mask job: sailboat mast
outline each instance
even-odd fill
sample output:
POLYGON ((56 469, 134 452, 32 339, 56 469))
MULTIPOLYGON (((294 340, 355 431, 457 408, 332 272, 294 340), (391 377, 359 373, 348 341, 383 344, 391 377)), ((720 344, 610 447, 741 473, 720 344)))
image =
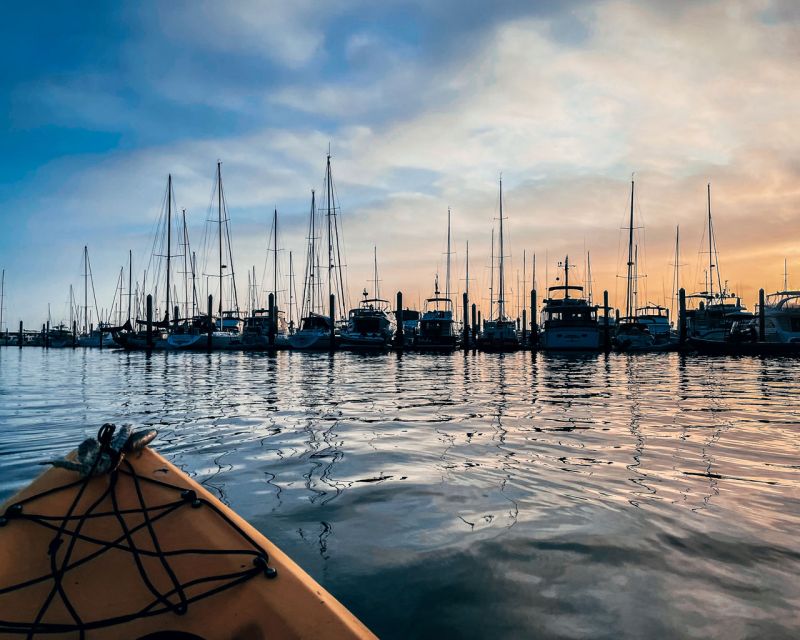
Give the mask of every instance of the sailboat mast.
POLYGON ((466 290, 467 298, 469 301, 469 242, 467 239, 466 244, 466 290))
POLYGON ((673 319, 676 318, 675 309, 680 285, 679 268, 680 261, 679 246, 679 224, 676 228, 675 257, 672 290, 672 315, 673 319))
POLYGON ((293 306, 294 302, 293 293, 293 264, 292 253, 293 252, 289 251, 289 324, 290 330, 293 326, 293 306))
POLYGON ((222 194, 221 171, 221 161, 217 162, 217 180, 218 202, 218 224, 219 246, 219 300, 218 309, 220 320, 220 329, 222 329, 223 292, 223 241, 222 218, 222 194))
MULTIPOLYGON (((332 284, 334 264, 333 259, 333 242, 332 219, 332 192, 331 168, 330 161, 330 149, 327 156, 326 169, 326 183, 327 215, 328 257, 328 292, 329 298, 333 293, 332 284)), ((331 318, 332 322, 336 318, 331 318)))
MULTIPOLYGON (((278 309, 277 288, 277 239, 278 229, 277 208, 275 208, 273 215, 273 239, 274 243, 273 250, 273 292, 274 308, 278 309)), ((272 322, 276 321, 273 317, 272 322)), ((269 313, 273 313, 271 309, 269 313)))
POLYGON ((625 315, 628 318, 632 317, 633 295, 633 284, 632 280, 633 276, 633 238, 634 216, 634 180, 631 180, 631 195, 630 206, 629 229, 628 255, 627 268, 626 312, 625 315))
POLYGON ((166 281, 166 312, 165 317, 167 324, 167 329, 169 329, 170 309, 171 267, 171 214, 172 192, 172 186, 171 173, 168 176, 168 190, 167 199, 168 203, 167 232, 167 258, 166 281))
POLYGON ((504 269, 504 246, 503 223, 502 178, 500 178, 499 197, 500 223, 499 256, 499 286, 498 309, 498 320, 503 320, 505 315, 504 308, 505 299, 504 298, 505 292, 504 269))
POLYGON ((88 311, 88 248, 85 244, 84 251, 84 333, 89 334, 88 311))
POLYGON ((128 282, 128 300, 127 319, 129 323, 131 319, 132 292, 132 250, 129 249, 129 259, 128 282))
POLYGON ((591 306, 593 298, 592 282, 591 265, 591 261, 590 252, 587 252, 587 286, 588 300, 591 306))
POLYGON ((188 232, 186 222, 185 207, 182 210, 183 238, 183 255, 184 267, 183 271, 184 287, 184 319, 189 319, 189 249, 188 232))
POLYGON ((569 298, 569 260, 568 255, 565 258, 564 268, 565 270, 565 298, 569 298))
POLYGON ((709 258, 709 272, 708 276, 709 280, 709 289, 710 299, 713 298, 713 270, 714 266, 713 257, 713 232, 710 195, 710 182, 707 185, 707 204, 708 226, 709 258))
POLYGON ((494 228, 492 228, 491 237, 490 272, 490 300, 489 319, 493 318, 494 302, 494 234, 494 228))
MULTIPOLYGON (((3 329, 3 316, 4 294, 4 279, 5 271, 3 268, 2 272, 2 276, 0 276, 0 333, 3 329)), ((72 311, 72 285, 70 285, 71 308, 70 311, 72 311)))
POLYGON ((451 264, 450 260, 451 252, 451 212, 450 207, 448 207, 447 224, 447 253, 446 276, 446 290, 445 297, 450 300, 450 286, 451 282, 450 269, 451 264))

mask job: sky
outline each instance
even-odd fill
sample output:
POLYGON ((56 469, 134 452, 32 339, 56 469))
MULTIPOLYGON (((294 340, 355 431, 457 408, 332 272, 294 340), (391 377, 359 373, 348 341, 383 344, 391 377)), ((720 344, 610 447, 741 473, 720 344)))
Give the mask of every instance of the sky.
POLYGON ((794 1, 486 2, 459 1, 217 2, 197 2, 67 3, 7 6, 0 42, 4 63, 0 69, 0 267, 5 269, 4 324, 40 326, 49 312, 54 323, 67 318, 69 287, 82 288, 82 248, 88 245, 98 305, 110 309, 119 273, 132 249, 134 280, 141 281, 150 256, 168 174, 173 176, 176 206, 185 210, 192 249, 202 249, 217 161, 221 161, 239 291, 247 290, 247 269, 253 267, 263 295, 271 211, 279 210, 281 273, 286 274, 290 250, 298 280, 302 278, 310 189, 322 190, 328 148, 340 204, 347 278, 353 303, 371 282, 375 246, 383 296, 403 290, 406 302, 416 307, 432 292, 436 272, 444 279, 448 206, 452 213, 452 291, 465 289, 466 241, 470 243, 470 298, 488 310, 491 229, 498 226, 498 181, 502 174, 508 309, 514 314, 520 292, 530 289, 535 252, 537 290, 555 284, 559 263, 568 255, 573 277, 586 282, 588 252, 595 298, 606 288, 614 304, 624 305, 627 220, 631 180, 634 176, 640 302, 670 303, 676 230, 680 226, 680 281, 687 291, 704 290, 706 186, 710 182, 721 278, 752 308, 759 288, 780 289, 786 260, 789 284, 800 288, 800 130, 800 8, 794 1))

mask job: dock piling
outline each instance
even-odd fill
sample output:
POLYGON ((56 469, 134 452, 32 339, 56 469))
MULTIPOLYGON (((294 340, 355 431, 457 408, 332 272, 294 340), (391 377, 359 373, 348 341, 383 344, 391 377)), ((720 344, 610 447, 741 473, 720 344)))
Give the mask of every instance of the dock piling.
POLYGON ((539 336, 537 318, 537 293, 536 289, 532 289, 530 293, 530 329, 531 333, 530 340, 530 345, 532 349, 538 348, 538 338, 539 336))
POLYGON ((335 350, 335 322, 334 318, 335 312, 335 294, 330 294, 329 301, 330 330, 330 350, 333 351, 335 350))
POLYGON ((679 317, 678 321, 679 325, 679 343, 682 347, 686 343, 687 335, 686 310, 686 298, 685 289, 681 288, 679 291, 679 317))
POLYGON ((477 307, 475 302, 471 306, 471 326, 472 324, 471 340, 472 344, 470 345, 474 348, 476 344, 477 332, 477 307))
POLYGON ((24 321, 20 320, 19 323, 18 345, 19 348, 22 348, 24 343, 23 322, 24 321))
POLYGON ((208 317, 207 328, 207 349, 210 353, 212 349, 212 337, 214 325, 212 314, 213 314, 213 296, 208 294, 207 307, 207 313, 208 317))
POLYGON ((403 299, 402 292, 398 291, 396 295, 396 308, 395 312, 396 324, 397 326, 394 338, 394 346, 400 350, 404 345, 403 309, 403 299))
POLYGON ((604 290, 603 295, 604 314, 603 321, 603 343, 605 351, 609 351, 611 346, 610 326, 609 319, 609 295, 607 290, 604 290))
POLYGON ((77 344, 77 325, 76 321, 72 321, 72 349, 76 348, 77 344))
POLYGON ((148 293, 146 300, 146 346, 149 351, 153 346, 153 304, 152 295, 148 293))
POLYGON ((46 323, 46 330, 44 324, 43 326, 44 340, 44 344, 45 348, 49 348, 50 344, 50 322, 49 319, 46 323))
POLYGON ((470 338, 469 334, 468 301, 468 296, 466 292, 462 293, 463 315, 463 333, 462 340, 463 342, 462 347, 465 351, 469 349, 469 342, 470 338))
POLYGON ((759 301, 758 322, 759 340, 763 342, 765 341, 765 292, 762 287, 759 291, 759 301))
POLYGON ((527 314, 527 310, 523 308, 522 311, 522 319, 521 323, 522 339, 522 348, 527 350, 528 346, 528 337, 527 314))
POLYGON ((268 343, 270 348, 274 348, 276 335, 277 323, 277 317, 274 293, 269 293, 268 298, 268 302, 270 321, 268 333, 268 343))

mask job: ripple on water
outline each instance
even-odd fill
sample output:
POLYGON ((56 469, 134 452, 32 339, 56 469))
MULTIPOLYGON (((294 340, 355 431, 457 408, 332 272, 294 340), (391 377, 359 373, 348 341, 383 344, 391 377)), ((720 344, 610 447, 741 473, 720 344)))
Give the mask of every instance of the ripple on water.
POLYGON ((109 420, 157 427, 159 450, 264 531, 382 636, 669 637, 791 637, 799 634, 800 496, 798 377, 795 361, 685 357, 674 354, 634 356, 468 355, 228 354, 161 354, 0 348, 0 494, 6 498, 40 471, 39 461, 60 455, 109 420))

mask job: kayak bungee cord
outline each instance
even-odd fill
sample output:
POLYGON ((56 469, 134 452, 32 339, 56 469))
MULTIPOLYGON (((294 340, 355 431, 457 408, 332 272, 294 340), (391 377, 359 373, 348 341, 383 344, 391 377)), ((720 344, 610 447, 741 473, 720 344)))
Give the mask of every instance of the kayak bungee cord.
POLYGON ((191 604, 232 588, 259 575, 275 579, 278 570, 268 565, 268 553, 219 507, 190 489, 138 474, 126 455, 141 451, 156 435, 154 429, 135 433, 126 425, 117 430, 114 424, 103 424, 96 437, 83 441, 74 457, 50 462, 55 466, 78 472, 82 478, 24 498, 9 506, 0 518, 0 527, 13 526, 15 521, 26 521, 54 531, 54 535, 45 551, 49 555, 50 572, 9 586, 0 587, 0 596, 49 581, 53 583, 32 621, 0 620, 0 632, 28 635, 77 632, 82 639, 87 631, 172 612, 178 615, 186 614, 191 604), (80 615, 66 591, 65 575, 111 550, 130 553, 141 581, 154 598, 149 604, 130 612, 89 620, 80 615), (239 536, 247 548, 241 549, 163 548, 154 525, 179 509, 210 508, 222 522, 239 536), (191 555, 204 556, 240 556, 251 561, 239 570, 181 580, 170 559, 191 555), (75 489, 76 494, 63 516, 29 512, 30 507, 46 496, 75 489), (121 533, 113 540, 84 533, 85 524, 103 518, 115 518, 121 533), (142 485, 149 485, 176 494, 176 499, 153 505, 147 505, 142 485), (44 622, 45 615, 57 599, 61 601, 73 622, 44 622), (107 477, 107 487, 80 513, 78 507, 91 484, 100 482, 107 477), (146 558, 156 559, 170 586, 159 589, 145 562, 146 558), (132 485, 138 507, 121 508, 118 489, 127 484, 132 485), (77 541, 93 546, 94 550, 75 560, 77 541), (134 540, 136 534, 148 541, 152 548, 145 548, 134 540), (140 518, 141 522, 131 523, 127 518, 140 518), (67 539, 66 548, 59 559, 59 554, 67 539), (110 501, 110 508, 99 508, 110 501))

